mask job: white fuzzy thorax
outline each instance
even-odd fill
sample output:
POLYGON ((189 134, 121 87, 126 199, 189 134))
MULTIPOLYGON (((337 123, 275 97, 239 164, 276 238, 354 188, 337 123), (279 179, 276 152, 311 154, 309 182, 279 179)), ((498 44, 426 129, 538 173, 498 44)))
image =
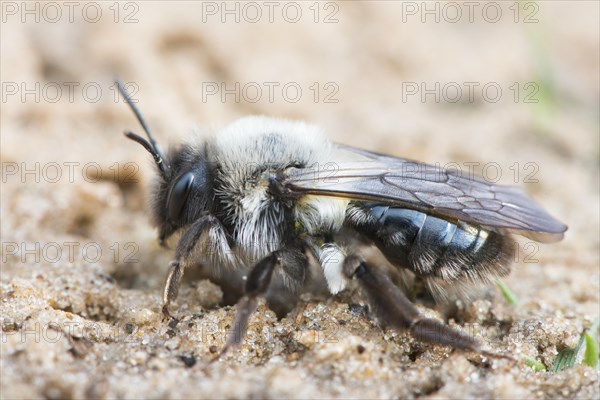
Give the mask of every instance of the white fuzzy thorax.
MULTIPOLYGON (((308 167, 322 165, 332 162, 332 144, 323 136, 320 128, 300 121, 290 121, 258 116, 253 116, 240 119, 225 127, 216 135, 207 141, 206 150, 207 160, 219 166, 220 172, 218 176, 220 189, 216 192, 228 213, 229 222, 233 224, 235 232, 235 239, 241 258, 256 260, 267 255, 280 247, 284 222, 284 211, 268 194, 268 178, 271 172, 296 164, 304 165, 308 167)), ((295 216, 307 232, 311 233, 340 228, 344 220, 347 201, 330 198, 322 198, 311 196, 298 205, 295 216)))
POLYGON ((292 121, 260 116, 248 116, 240 119, 226 126, 216 136, 209 140, 208 147, 208 156, 218 162, 231 173, 230 179, 235 179, 242 175, 240 167, 249 167, 271 163, 277 163, 283 160, 289 161, 294 160, 302 161, 309 165, 330 162, 332 147, 330 143, 323 135, 321 128, 301 121, 292 121), (275 139, 282 139, 280 143, 269 140, 269 136, 275 139))

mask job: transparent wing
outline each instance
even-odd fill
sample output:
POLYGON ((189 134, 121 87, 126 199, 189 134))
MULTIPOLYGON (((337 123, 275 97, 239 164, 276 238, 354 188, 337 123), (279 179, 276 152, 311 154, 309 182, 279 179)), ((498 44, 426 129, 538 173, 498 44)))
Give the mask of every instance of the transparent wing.
POLYGON ((451 220, 460 220, 476 224, 485 228, 505 230, 522 235, 541 242, 549 242, 561 240, 567 227, 555 219, 517 187, 495 185, 478 178, 456 171, 345 146, 338 146, 340 157, 349 161, 336 162, 313 168, 289 168, 279 184, 287 193, 294 196, 308 194, 349 198, 358 201, 374 201, 422 211, 451 220))

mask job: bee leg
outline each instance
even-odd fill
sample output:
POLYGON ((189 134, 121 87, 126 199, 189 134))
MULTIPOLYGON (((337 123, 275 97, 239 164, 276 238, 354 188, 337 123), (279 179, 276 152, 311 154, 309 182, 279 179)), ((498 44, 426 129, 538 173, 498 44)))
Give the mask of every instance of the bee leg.
POLYGON ((258 305, 258 297, 265 294, 269 287, 275 268, 281 264, 280 251, 277 251, 264 258, 253 267, 248 276, 245 287, 245 294, 237 305, 236 315, 233 326, 234 328, 234 334, 230 335, 226 343, 217 356, 212 359, 211 363, 218 359, 228 351, 232 347, 236 347, 240 345, 245 335, 247 329, 249 318, 256 309, 258 305))
POLYGON ((379 319, 387 323, 394 328, 407 330, 418 340, 431 343, 444 345, 463 350, 475 352, 486 355, 492 354, 481 350, 479 341, 457 330, 453 329, 434 319, 424 318, 398 287, 394 285, 388 276, 370 265, 358 256, 348 256, 345 261, 343 272, 349 278, 356 278, 366 293, 379 319))
POLYGON ((185 233, 180 240, 177 247, 175 260, 170 263, 163 291, 163 298, 162 313, 168 319, 176 319, 169 313, 169 304, 177 298, 182 277, 189 258, 192 254, 195 247, 202 235, 207 232, 216 225, 220 227, 218 220, 214 216, 206 215, 194 223, 185 233))
POLYGON ((179 261, 173 261, 169 263, 169 268, 164 286, 163 293, 163 301, 162 310, 163 316, 167 319, 176 319, 170 314, 169 310, 169 306, 171 302, 177 298, 179 288, 183 274, 183 269, 179 261))

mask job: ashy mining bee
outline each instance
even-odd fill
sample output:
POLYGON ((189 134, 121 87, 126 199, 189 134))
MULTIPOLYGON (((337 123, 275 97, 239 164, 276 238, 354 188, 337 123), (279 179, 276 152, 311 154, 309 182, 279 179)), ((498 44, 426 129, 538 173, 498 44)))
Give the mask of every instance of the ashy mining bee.
POLYGON ((157 226, 161 243, 177 232, 181 233, 174 260, 170 263, 163 294, 163 313, 169 318, 169 304, 176 298, 184 269, 199 264, 209 267, 217 276, 236 272, 245 277, 244 293, 237 305, 235 325, 242 334, 230 336, 221 353, 241 342, 251 314, 256 310, 258 297, 265 296, 276 280, 287 293, 299 294, 312 274, 309 267, 316 263, 322 270, 321 276, 332 295, 342 291, 354 280, 366 295, 372 309, 387 326, 407 330, 417 339, 485 354, 477 340, 436 320, 423 317, 389 275, 390 270, 362 255, 361 248, 377 248, 397 271, 409 271, 424 282, 430 293, 440 295, 509 274, 513 242, 510 235, 517 234, 542 242, 560 241, 567 227, 552 217, 518 188, 495 185, 459 172, 328 142, 317 127, 309 124, 258 116, 246 117, 232 123, 214 136, 199 143, 182 145, 165 154, 156 143, 140 113, 119 81, 119 88, 147 134, 148 140, 126 130, 125 135, 143 146, 154 158, 158 171, 151 198, 153 223, 157 226))

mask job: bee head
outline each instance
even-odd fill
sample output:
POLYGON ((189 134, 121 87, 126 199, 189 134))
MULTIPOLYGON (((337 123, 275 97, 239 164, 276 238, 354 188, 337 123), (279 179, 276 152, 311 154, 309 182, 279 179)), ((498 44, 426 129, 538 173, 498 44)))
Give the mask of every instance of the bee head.
POLYGON ((184 146, 173 151, 166 156, 151 134, 144 119, 120 81, 116 81, 119 90, 131 108, 146 133, 148 140, 130 131, 124 131, 125 136, 143 146, 153 157, 158 170, 158 178, 155 185, 152 201, 153 220, 159 231, 159 238, 161 245, 178 229, 192 223, 211 208, 213 196, 213 187, 211 173, 207 163, 204 159, 203 149, 198 149, 191 146, 184 146))
POLYGON ((169 175, 160 174, 154 188, 152 199, 153 220, 159 231, 159 239, 162 245, 177 230, 192 223, 212 209, 213 199, 213 179, 211 170, 203 155, 203 149, 186 145, 169 153, 169 175))

